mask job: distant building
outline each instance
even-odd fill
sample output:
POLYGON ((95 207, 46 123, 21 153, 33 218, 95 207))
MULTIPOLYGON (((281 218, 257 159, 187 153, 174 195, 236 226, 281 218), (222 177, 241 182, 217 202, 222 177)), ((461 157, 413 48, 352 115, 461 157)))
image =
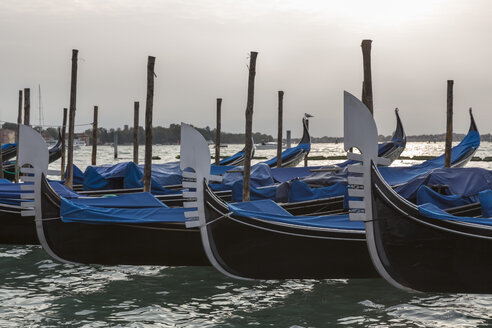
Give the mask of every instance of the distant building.
POLYGON ((0 132, 0 139, 2 144, 13 143, 15 143, 15 133, 17 133, 13 130, 5 129, 1 129, 0 132))
POLYGON ((83 143, 85 143, 85 145, 89 145, 90 143, 90 136, 84 133, 75 133, 74 135, 74 139, 76 139, 83 143))

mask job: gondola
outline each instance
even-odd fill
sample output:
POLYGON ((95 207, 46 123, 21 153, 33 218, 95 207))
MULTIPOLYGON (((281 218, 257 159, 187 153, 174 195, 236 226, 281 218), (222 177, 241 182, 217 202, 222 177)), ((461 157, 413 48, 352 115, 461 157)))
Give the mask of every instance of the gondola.
POLYGON ((192 229, 199 227, 205 251, 210 262, 216 269, 230 277, 242 279, 335 278, 377 277, 378 275, 371 262, 365 244, 363 225, 350 223, 347 215, 337 215, 330 218, 314 217, 300 218, 291 216, 288 220, 277 219, 287 213, 273 202, 252 202, 234 205, 240 214, 235 214, 230 205, 225 204, 212 193, 207 183, 220 178, 209 175, 210 170, 207 164, 210 154, 205 139, 190 126, 182 124, 182 142, 181 167, 188 186, 196 191, 188 193, 190 200, 187 206, 197 207, 197 211, 185 214, 189 219, 186 225, 192 229), (256 217, 244 215, 252 210, 243 206, 257 208, 256 217), (264 215, 278 218, 269 220, 264 215))
MULTIPOLYGON (((379 160, 376 149, 377 131, 375 125, 368 128, 369 115, 365 106, 353 97, 345 95, 345 99, 353 104, 351 113, 345 113, 345 133, 353 136, 345 144, 345 150, 354 147, 360 149, 361 155, 349 154, 362 159, 363 165, 348 167, 353 174, 352 181, 352 188, 348 194, 362 199, 351 203, 351 219, 365 222, 368 249, 374 264, 381 276, 396 287, 409 291, 456 293, 492 293, 492 284, 489 277, 492 272, 492 222, 489 218, 465 217, 451 215, 430 204, 416 206, 399 196, 384 180, 375 166, 379 160)), ((489 207, 491 198, 482 200, 482 206, 489 207)))
MULTIPOLYGON (((299 143, 296 147, 289 148, 285 150, 281 153, 281 167, 283 168, 292 167, 296 166, 303 161, 305 157, 307 157, 310 151, 311 145, 311 141, 309 131, 307 124, 308 119, 305 115, 302 119, 303 129, 303 135, 299 143)), ((270 167, 277 167, 277 157, 276 157, 264 162, 266 164, 270 167)))
MULTIPOLYGON (((56 144, 52 146, 49 150, 49 163, 51 163, 57 160, 61 157, 62 147, 61 148, 62 143, 62 139, 60 130, 58 130, 58 139, 56 144)), ((15 161, 6 161, 3 163, 4 177, 12 182, 15 178, 15 161)), ((15 147, 15 152, 13 156, 11 158, 15 157, 15 156, 17 152, 17 147, 15 147)), ((6 160, 5 158, 2 159, 6 160)))

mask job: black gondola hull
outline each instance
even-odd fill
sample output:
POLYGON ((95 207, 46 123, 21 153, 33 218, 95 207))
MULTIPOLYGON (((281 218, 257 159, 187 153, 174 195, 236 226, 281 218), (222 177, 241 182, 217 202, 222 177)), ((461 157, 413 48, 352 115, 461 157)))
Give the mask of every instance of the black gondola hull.
POLYGON ((451 221, 431 219, 421 215, 416 207, 407 203, 387 187, 373 167, 372 177, 373 191, 373 233, 377 253, 386 272, 398 283, 408 288, 426 292, 469 293, 492 293, 492 283, 490 279, 492 272, 492 230, 474 225, 456 223, 451 221))
POLYGON ((280 224, 263 220, 238 216, 218 218, 229 211, 208 189, 205 193, 205 208, 210 249, 215 259, 223 269, 232 275, 245 278, 260 279, 290 279, 299 278, 310 279, 347 278, 370 278, 379 277, 369 257, 363 232, 351 231, 340 231, 310 228, 280 224))
POLYGON ((33 216, 21 216, 19 208, 10 207, 7 205, 0 204, 0 222, 1 226, 0 231, 0 244, 11 244, 34 245, 40 244, 38 240, 33 216))
POLYGON ((59 200, 56 194, 51 189, 45 180, 42 187, 42 228, 47 247, 58 257, 66 261, 87 264, 93 264, 116 265, 121 264, 134 265, 199 266, 210 265, 203 250, 198 229, 187 229, 183 223, 141 224, 100 224, 66 223, 59 218, 60 214, 59 200))

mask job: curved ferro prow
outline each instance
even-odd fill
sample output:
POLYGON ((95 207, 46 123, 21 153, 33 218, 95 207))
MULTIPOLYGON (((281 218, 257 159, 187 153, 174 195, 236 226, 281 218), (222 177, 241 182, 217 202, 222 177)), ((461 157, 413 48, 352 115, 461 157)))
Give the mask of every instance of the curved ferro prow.
MULTIPOLYGON (((42 183, 42 177, 48 175, 49 151, 46 143, 40 134, 29 126, 19 125, 19 140, 22 140, 19 145, 19 161, 20 173, 27 174, 20 178, 25 182, 30 182, 34 184, 25 184, 20 187, 23 190, 35 191, 31 193, 22 194, 22 198, 34 200, 33 202, 24 202, 21 204, 24 209, 21 213, 22 216, 35 216, 36 232, 41 245, 47 244, 42 225, 42 193, 41 189, 42 183)), ((51 253, 49 249, 45 250, 55 258, 61 260, 56 255, 51 253)))
POLYGON ((244 278, 233 276, 221 267, 215 258, 212 250, 207 231, 207 227, 205 213, 204 186, 209 182, 213 181, 218 182, 222 181, 222 176, 215 176, 210 174, 210 150, 206 141, 201 134, 190 125, 181 122, 180 167, 182 171, 183 181, 183 188, 188 188, 192 191, 183 192, 183 198, 186 198, 182 205, 186 208, 196 208, 196 211, 185 212, 185 216, 188 220, 186 222, 186 227, 189 228, 199 227, 205 253, 211 264, 220 272, 228 276, 239 279, 244 279, 244 278))
POLYGON ((378 157, 378 134, 375 122, 367 107, 353 95, 345 91, 344 94, 344 148, 347 152, 348 159, 354 160, 362 163, 353 164, 348 166, 349 175, 348 178, 348 196, 358 200, 349 200, 349 214, 350 220, 363 221, 365 222, 367 244, 372 261, 380 275, 393 285, 402 289, 407 289, 397 282, 387 273, 378 256, 373 231, 372 191, 371 168, 373 164, 378 165, 388 165, 388 159, 378 157), (355 148, 360 151, 360 155, 349 150, 355 148))

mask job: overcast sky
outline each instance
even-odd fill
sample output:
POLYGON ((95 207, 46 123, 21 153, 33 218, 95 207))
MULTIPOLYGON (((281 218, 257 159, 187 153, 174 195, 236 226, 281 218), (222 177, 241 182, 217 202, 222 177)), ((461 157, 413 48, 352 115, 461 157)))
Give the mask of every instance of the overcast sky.
POLYGON ((38 83, 42 91, 42 102, 46 124, 61 124, 62 108, 69 105, 71 49, 79 49, 79 69, 76 124, 91 122, 93 105, 99 105, 99 126, 109 128, 133 123, 133 101, 141 101, 141 126, 144 122, 147 55, 156 56, 154 125, 167 125, 183 121, 201 127, 215 127, 215 98, 223 98, 222 130, 233 132, 243 132, 247 87, 249 52, 258 50, 253 130, 276 135, 277 91, 284 90, 284 128, 291 129, 294 137, 301 137, 301 116, 306 112, 316 116, 310 123, 313 136, 341 136, 343 132, 342 117, 343 89, 360 97, 362 76, 361 39, 373 39, 372 61, 375 116, 380 134, 389 135, 395 127, 394 108, 399 108, 408 135, 445 132, 446 80, 455 79, 455 132, 466 132, 469 122, 466 109, 473 107, 479 129, 483 133, 491 132, 492 70, 492 2, 488 0, 349 0, 339 1, 317 0, 247 1, 207 0, 194 1, 182 0, 77 0, 0 0, 0 120, 16 121, 18 89, 31 87, 32 123, 38 123, 38 83))

